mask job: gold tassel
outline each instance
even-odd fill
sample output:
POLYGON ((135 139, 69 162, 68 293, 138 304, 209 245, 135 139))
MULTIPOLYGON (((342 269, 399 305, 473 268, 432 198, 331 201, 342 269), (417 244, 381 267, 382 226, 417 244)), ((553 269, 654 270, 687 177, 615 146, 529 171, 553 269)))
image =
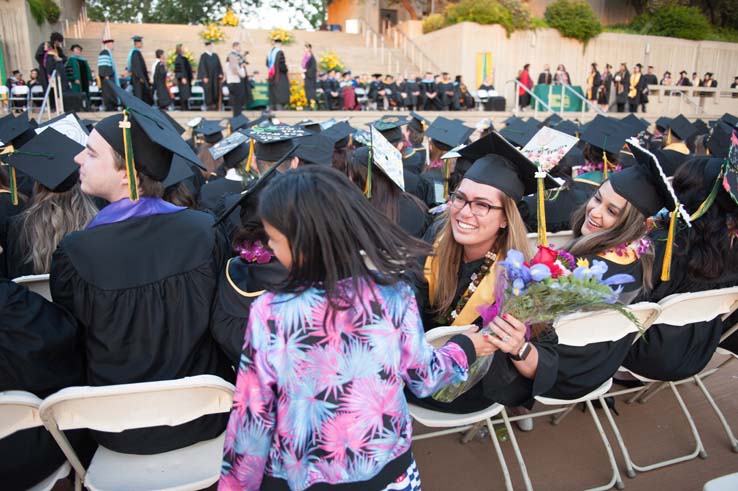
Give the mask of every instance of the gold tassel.
POLYGON ((231 135, 232 133, 232 128, 230 122, 230 120, 227 124, 226 131, 226 137, 231 135))
POLYGON ((603 150, 603 180, 607 180, 608 178, 608 172, 609 162, 607 158, 607 152, 603 150))
MULTIPOLYGON (((11 201, 13 206, 18 206, 19 200, 18 196, 16 175, 15 168, 9 165, 9 189, 11 197, 11 201)), ((15 150, 13 145, 7 145, 1 152, 0 150, 0 155, 6 155, 14 153, 15 150)))
POLYGON ((545 201, 545 194, 544 183, 545 173, 541 172, 536 172, 537 186, 537 199, 538 233, 538 244, 546 247, 548 246, 546 230, 545 201))
POLYGON ((672 131, 670 127, 667 131, 666 145, 670 145, 672 142, 672 131))
POLYGON ((246 165, 245 170, 247 173, 251 171, 252 161, 252 159, 254 155, 254 140, 252 137, 250 140, 249 147, 249 151, 246 165))
POLYGON ((449 159, 445 159, 444 162, 444 199, 448 199, 449 195, 449 188, 450 170, 449 159))
POLYGON ((365 186, 364 193, 367 199, 372 199, 372 186, 373 172, 372 168, 373 164, 373 151, 374 150, 370 149, 368 157, 367 174, 365 186))
POLYGON ((123 119, 119 124, 119 128, 123 129, 124 156, 127 178, 129 186, 129 198, 134 202, 139 200, 137 185, 137 173, 135 167, 131 135, 131 124, 129 120, 128 111, 124 109, 123 114, 123 119))
POLYGON ((675 210, 671 212, 671 216, 670 221, 665 252, 662 266, 661 281, 670 281, 670 273, 674 239, 675 231, 675 227, 677 219, 677 215, 678 205, 675 210))

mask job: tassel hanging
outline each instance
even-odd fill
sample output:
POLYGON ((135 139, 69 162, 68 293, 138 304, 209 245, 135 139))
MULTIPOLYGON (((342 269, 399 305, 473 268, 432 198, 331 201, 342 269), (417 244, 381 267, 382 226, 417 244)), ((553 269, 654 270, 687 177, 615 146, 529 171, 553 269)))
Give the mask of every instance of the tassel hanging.
POLYGON ((123 136, 125 165, 129 188, 129 194, 130 200, 135 202, 139 200, 137 185, 137 173, 135 167, 131 135, 131 125, 129 118, 128 110, 123 110, 123 121, 119 122, 119 126, 123 131, 123 136))
MULTIPOLYGON (((11 201, 13 206, 17 206, 19 202, 18 196, 16 174, 15 169, 9 165, 9 189, 11 197, 11 201)), ((13 145, 7 145, 1 152, 0 150, 0 155, 9 155, 15 152, 13 145)))
POLYGON ((450 172, 450 168, 449 159, 445 159, 444 162, 444 199, 448 200, 449 194, 449 188, 450 172))
POLYGON ((373 151, 371 148, 368 155, 367 175, 364 193, 367 199, 372 199, 372 183, 373 173, 372 169, 373 165, 373 151))
POLYGON ((607 157, 607 152, 603 150, 603 180, 607 180, 608 178, 608 168, 610 164, 607 157))
POLYGON ((696 211, 690 216, 690 220, 693 221, 698 219, 705 214, 714 202, 723 179, 725 172, 725 167, 724 164, 721 168, 720 172, 714 183, 710 193, 704 201, 700 205, 696 211))
POLYGON ((230 121, 228 121, 226 127, 226 137, 231 135, 232 133, 232 129, 230 121))
POLYGON ((251 138, 249 144, 249 151, 245 168, 245 170, 247 173, 251 171, 252 161, 254 154, 254 147, 255 147, 253 138, 251 138))
POLYGON ((544 180, 546 175, 545 172, 538 171, 535 176, 537 180, 537 207, 538 229, 538 244, 547 247, 548 245, 546 231, 545 200, 545 193, 544 180))
POLYGON ((661 281, 670 281, 670 275, 672 257, 675 229, 678 213, 678 205, 677 208, 671 212, 670 222, 669 227, 665 252, 662 266, 661 281))
POLYGON ((672 142, 672 131, 670 127, 667 132, 666 145, 670 145, 672 142))

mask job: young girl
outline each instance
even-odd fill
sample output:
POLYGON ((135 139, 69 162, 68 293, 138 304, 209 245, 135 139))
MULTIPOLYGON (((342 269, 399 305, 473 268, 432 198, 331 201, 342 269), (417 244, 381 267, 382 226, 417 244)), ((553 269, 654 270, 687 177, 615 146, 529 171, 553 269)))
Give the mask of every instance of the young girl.
POLYGON ((268 185, 260 199, 259 210, 273 253, 289 272, 286 280, 254 301, 246 330, 233 407, 225 438, 225 453, 219 490, 285 490, 328 489, 341 483, 340 489, 372 490, 397 489, 421 489, 410 447, 412 426, 402 389, 403 381, 414 393, 425 397, 448 383, 464 380, 475 357, 491 353, 495 347, 481 334, 458 335, 437 351, 423 339, 423 328, 411 287, 403 281, 426 250, 423 243, 409 237, 365 200, 356 186, 335 169, 310 166, 285 173, 268 185))

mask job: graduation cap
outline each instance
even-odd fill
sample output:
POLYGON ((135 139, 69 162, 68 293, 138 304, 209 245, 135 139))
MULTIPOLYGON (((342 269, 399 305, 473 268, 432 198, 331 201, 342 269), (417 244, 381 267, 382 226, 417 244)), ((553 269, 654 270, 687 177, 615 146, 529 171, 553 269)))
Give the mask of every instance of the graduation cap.
POLYGON ((511 143, 521 148, 525 146, 536 133, 538 131, 538 127, 537 123, 527 122, 519 119, 510 123, 504 128, 499 131, 500 135, 502 136, 511 143))
POLYGON ((562 117, 555 113, 553 113, 545 119, 544 118, 543 124, 544 126, 553 127, 557 126, 557 125, 565 120, 562 117))
POLYGON ((504 124, 509 125, 517 122, 521 122, 524 120, 514 115, 513 115, 503 120, 503 122, 504 124))
POLYGON ((198 116, 187 121, 186 125, 191 128, 192 128, 194 132, 198 126, 204 121, 204 117, 198 116))
POLYGON ((391 143, 397 143, 403 139, 401 127, 409 123, 409 120, 403 116, 396 116, 386 115, 368 125, 375 128, 391 143))
POLYGON ((369 131, 361 129, 357 129, 353 135, 353 141, 355 146, 359 145, 360 146, 371 146, 371 137, 369 131))
POLYGON ((449 150, 465 142, 474 130, 466 126, 460 120, 451 120, 439 115, 427 129, 425 133, 427 137, 434 141, 443 150, 449 150))
POLYGON ((50 127, 54 129, 68 138, 83 146, 85 146, 89 135, 87 129, 80 120, 75 113, 68 113, 59 116, 45 123, 34 130, 36 134, 40 134, 50 127))
POLYGON ((732 127, 738 127, 738 117, 735 116, 729 113, 726 113, 719 119, 728 125, 732 127))
POLYGON ((217 143, 223 139, 222 131, 225 129, 219 123, 215 121, 208 121, 206 120, 201 122, 197 128, 197 132, 203 135, 205 142, 212 144, 217 143))
POLYGON ((655 125, 656 129, 662 132, 666 132, 669 127, 671 123, 671 118, 665 117, 660 117, 656 120, 655 125))
POLYGON ((351 136, 355 131, 347 122, 341 121, 324 130, 321 134, 330 140, 333 144, 334 148, 339 149, 343 148, 349 145, 351 136))
POLYGON ((619 121, 599 115, 588 125, 586 130, 581 134, 580 139, 592 146, 603 150, 603 171, 605 179, 607 179, 611 164, 607 157, 607 153, 618 155, 625 142, 630 136, 631 129, 619 121))
POLYGON ((95 125, 97 121, 88 119, 81 119, 80 121, 83 126, 84 126, 88 133, 88 134, 94 129, 94 125, 95 125))
POLYGON ((322 127, 320 123, 310 120, 305 120, 297 123, 297 125, 311 132, 315 133, 319 133, 322 131, 322 127))
POLYGON ((165 110, 158 109, 161 114, 165 117, 172 127, 177 133, 177 134, 182 135, 187 130, 179 124, 176 120, 169 115, 168 111, 163 111, 165 110))
POLYGON ((415 131, 420 133, 425 132, 430 124, 429 120, 416 112, 412 111, 409 114, 411 119, 408 124, 409 128, 413 129, 415 131))
MULTIPOLYGON (((669 133, 672 134, 684 142, 697 132, 697 130, 687 119, 687 118, 680 114, 680 115, 672 119, 668 129, 669 129, 669 133)), ((670 135, 667 135, 667 144, 670 144, 670 135)))
POLYGON ((74 161, 74 157, 83 150, 84 146, 67 137, 53 128, 48 128, 19 148, 8 155, 8 165, 26 174, 50 190, 59 193, 69 190, 78 182, 79 174, 79 167, 74 161))
POLYGON ((271 117, 267 114, 263 112, 260 117, 254 120, 249 121, 245 128, 248 128, 266 126, 272 126, 271 117))
POLYGON ((631 129, 631 136, 634 136, 648 129, 649 126, 650 125, 631 113, 620 121, 631 129))
POLYGON ((179 183, 188 179, 194 176, 194 169, 190 163, 178 155, 174 155, 171 164, 169 173, 163 183, 164 188, 166 189, 179 184, 179 183))
POLYGON ((131 39, 135 42, 139 42, 143 40, 143 37, 139 35, 133 35, 131 39))
POLYGON ((661 281, 668 281, 670 277, 670 268, 676 222, 680 218, 684 220, 687 225, 691 227, 691 221, 689 215, 680 203, 666 175, 654 154, 639 145, 634 137, 627 141, 637 163, 638 164, 611 175, 610 182, 614 191, 628 201, 647 218, 659 212, 662 208, 666 208, 670 213, 670 222, 661 276, 661 281))
POLYGON ((558 165, 559 161, 579 142, 577 138, 556 130, 545 125, 533 137, 520 151, 531 161, 535 163, 538 167, 547 172, 558 165))
POLYGON ((576 136, 579 134, 580 130, 579 126, 575 123, 569 120, 564 120, 554 126, 556 130, 571 136, 576 136))
POLYGON ((358 149, 356 151, 361 151, 360 156, 367 151, 367 158, 353 161, 367 166, 367 175, 365 193, 368 199, 372 197, 372 173, 374 165, 397 186, 403 191, 405 190, 404 177, 404 171, 401 152, 388 141, 384 137, 375 127, 370 128, 371 134, 371 146, 358 149))
POLYGON ((17 117, 11 113, 0 119, 0 147, 7 147, 16 144, 15 140, 22 136, 26 132, 33 129, 27 118, 17 117))
POLYGON ((709 154, 715 157, 726 158, 728 154, 731 144, 731 137, 733 130, 729 125, 721 121, 719 121, 713 128, 711 133, 707 141, 706 146, 709 154))
MULTIPOLYGON (((538 167, 496 131, 492 132, 458 151, 460 155, 474 163, 463 177, 478 183, 487 185, 497 188, 515 201, 519 201, 525 195, 536 193, 537 188, 536 175, 539 171, 538 167)), ((554 179, 547 175, 544 179, 544 185, 545 189, 559 187, 554 179)))
POLYGON ((700 119, 696 119, 694 123, 692 123, 695 128, 697 136, 698 135, 704 135, 709 133, 709 128, 707 124, 704 120, 700 119))
POLYGON ((286 151, 292 147, 291 139, 304 137, 312 134, 303 128, 281 124, 270 126, 257 126, 249 128, 244 132, 256 141, 255 154, 257 159, 269 162, 273 162, 279 159, 284 155, 286 151))
POLYGON ((218 160, 231 152, 239 146, 249 146, 247 145, 243 145, 251 140, 244 132, 236 131, 210 148, 209 151, 214 160, 218 160))
POLYGON ((298 157, 302 163, 318 165, 331 166, 334 146, 333 141, 329 138, 320 133, 316 133, 300 139, 300 145, 292 152, 292 156, 298 157))
POLYGON ((582 183, 596 187, 599 187, 605 179, 602 171, 595 170, 593 171, 587 172, 579 175, 574 178, 574 181, 582 183))
POLYGON ((137 172, 141 172, 156 181, 163 181, 168 174, 174 153, 202 169, 207 170, 184 140, 180 137, 160 111, 149 106, 144 102, 123 90, 108 80, 106 82, 120 100, 125 108, 122 114, 116 114, 105 118, 96 125, 95 129, 118 154, 124 157, 129 186, 129 195, 132 201, 138 200, 137 181, 137 172))

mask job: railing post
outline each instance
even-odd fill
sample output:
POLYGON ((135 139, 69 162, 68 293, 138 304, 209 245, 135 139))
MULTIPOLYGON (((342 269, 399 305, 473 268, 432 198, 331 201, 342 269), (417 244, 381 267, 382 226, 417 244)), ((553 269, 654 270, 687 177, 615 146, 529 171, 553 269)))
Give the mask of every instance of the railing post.
POLYGON ((565 89, 565 85, 562 84, 561 87, 561 91, 560 110, 560 114, 563 118, 564 109, 565 89))

